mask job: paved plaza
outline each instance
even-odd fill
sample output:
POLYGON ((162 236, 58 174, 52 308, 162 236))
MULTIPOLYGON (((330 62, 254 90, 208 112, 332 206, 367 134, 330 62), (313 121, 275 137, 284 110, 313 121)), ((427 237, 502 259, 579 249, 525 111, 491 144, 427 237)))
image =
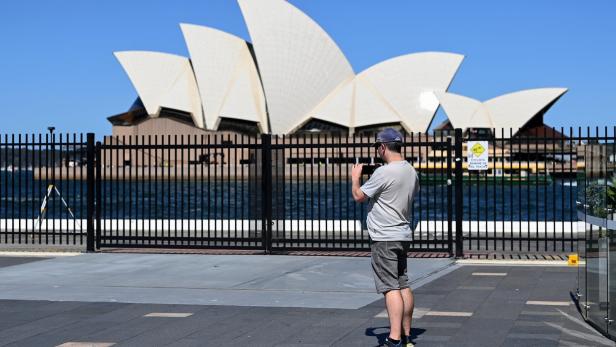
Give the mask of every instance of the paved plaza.
MULTIPOLYGON (((47 257, 0 256, 0 346, 378 346, 389 333, 383 298, 375 294, 370 269, 370 259, 366 257, 321 257, 233 255, 115 254, 98 254, 59 255, 51 254, 47 257)), ((613 342, 605 338, 583 322, 570 296, 576 287, 576 268, 566 266, 561 262, 533 262, 531 266, 513 262, 458 262, 442 259, 408 259, 416 300, 413 328, 414 340, 418 346, 614 346, 613 342)))

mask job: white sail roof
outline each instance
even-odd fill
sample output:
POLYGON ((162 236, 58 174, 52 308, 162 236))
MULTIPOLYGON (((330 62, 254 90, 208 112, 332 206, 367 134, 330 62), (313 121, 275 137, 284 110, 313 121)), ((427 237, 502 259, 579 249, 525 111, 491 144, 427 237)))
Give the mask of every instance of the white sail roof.
POLYGON ((378 124, 400 122, 407 130, 415 132, 426 132, 440 104, 433 92, 438 91, 446 92, 463 58, 463 55, 435 52, 425 52, 400 56, 375 65, 343 83, 320 103, 309 115, 313 117, 353 128, 378 124))
POLYGON ((134 51, 115 53, 129 76, 149 114, 154 117, 159 115, 161 106, 191 113, 197 127, 217 130, 221 117, 256 122, 262 131, 278 134, 292 133, 311 119, 318 119, 353 128, 390 123, 399 123, 410 132, 427 132, 440 103, 454 127, 510 128, 519 129, 536 115, 547 110, 567 90, 563 88, 534 89, 508 94, 483 102, 446 92, 464 57, 458 54, 439 52, 425 52, 404 55, 386 60, 356 74, 340 49, 324 30, 308 16, 285 0, 238 0, 253 43, 215 29, 191 24, 180 24, 192 59, 162 53, 134 51))
POLYGON ((446 91, 451 83, 464 57, 463 55, 441 52, 422 52, 399 56, 379 63, 362 72, 357 76, 364 76, 384 98, 387 103, 400 117, 400 121, 404 127, 413 132, 426 132, 430 125, 439 105, 438 100, 434 94, 435 91, 446 91))
POLYGON ((213 28, 189 24, 180 24, 190 54, 205 114, 206 125, 208 129, 216 129, 221 117, 258 122, 262 132, 268 132, 268 124, 264 96, 259 75, 247 42, 237 37, 213 28))
POLYGON ((144 105, 146 110, 151 117, 157 117, 162 107, 174 109, 190 113, 195 125, 200 128, 205 128, 204 120, 199 93, 191 65, 187 58, 171 54, 146 51, 125 51, 114 53, 130 79, 144 105))
POLYGON ((288 133, 309 118, 308 113, 316 107, 322 100, 342 83, 354 75, 353 69, 339 48, 324 30, 308 16, 284 0, 238 0, 239 4, 244 17, 253 43, 267 103, 272 133, 288 133))
POLYGON ((499 96, 484 102, 463 96, 450 93, 439 92, 435 93, 454 128, 491 128, 500 130, 504 128, 504 133, 509 137, 509 128, 514 134, 529 121, 539 113, 547 111, 567 90, 566 88, 541 88, 520 91, 499 96))

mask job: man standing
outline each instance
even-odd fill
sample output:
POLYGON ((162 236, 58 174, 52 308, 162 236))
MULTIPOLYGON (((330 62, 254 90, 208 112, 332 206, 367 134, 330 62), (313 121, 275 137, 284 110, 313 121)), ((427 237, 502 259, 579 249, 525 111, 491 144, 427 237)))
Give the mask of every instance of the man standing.
POLYGON ((374 145, 379 155, 386 164, 376 169, 368 181, 360 187, 362 164, 354 165, 352 171, 352 193, 355 201, 362 202, 369 200, 367 219, 367 228, 372 241, 371 247, 372 265, 377 292, 384 294, 390 325, 390 333, 385 343, 386 346, 413 346, 410 340, 411 323, 414 304, 413 294, 409 286, 407 272, 407 254, 412 236, 410 217, 413 200, 419 189, 418 177, 414 168, 401 156, 402 136, 396 129, 386 128, 377 135, 377 141, 374 145))

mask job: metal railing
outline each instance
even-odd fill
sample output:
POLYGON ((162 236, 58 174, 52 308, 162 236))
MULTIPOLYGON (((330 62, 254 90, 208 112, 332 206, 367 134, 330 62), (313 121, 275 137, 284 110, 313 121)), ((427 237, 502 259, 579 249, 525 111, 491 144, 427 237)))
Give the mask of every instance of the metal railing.
MULTIPOLYGON (((88 249, 108 247, 242 248, 269 251, 288 250, 367 250, 370 242, 365 223, 367 204, 357 204, 351 198, 350 171, 354 163, 380 163, 372 144, 374 137, 330 135, 255 136, 210 134, 199 136, 145 136, 105 137, 95 144, 93 135, 3 135, 0 140, 0 244, 86 244, 88 249)), ((414 204, 411 223, 414 230, 413 250, 450 253, 461 257, 464 252, 562 252, 575 250, 580 234, 575 205, 578 171, 613 153, 596 153, 591 144, 615 141, 612 129, 566 129, 562 128, 516 134, 466 133, 459 129, 439 132, 435 135, 410 134, 404 139, 403 156, 414 165, 420 176, 421 189, 414 204), (488 170, 469 171, 467 159, 469 141, 487 141, 488 170)))
POLYGON ((479 140, 487 142, 489 149, 488 169, 481 171, 465 170, 464 177, 462 227, 464 231, 464 248, 469 251, 540 252, 562 252, 574 250, 578 239, 578 224, 575 209, 575 200, 577 188, 577 167, 580 162, 577 150, 580 144, 588 139, 573 130, 543 128, 535 133, 515 136, 511 130, 507 134, 503 131, 487 137, 466 136, 464 140, 464 152, 468 151, 469 143, 479 140))
POLYGON ((94 134, 88 134, 84 140, 84 134, 7 134, 0 138, 0 243, 13 244, 83 245, 87 240, 88 220, 92 218, 92 206, 88 206, 88 182, 93 181, 93 175, 87 175, 93 158, 88 158, 88 145, 93 150, 94 134))
MULTIPOLYGON (((354 163, 376 163, 380 161, 372 145, 374 139, 366 137, 270 136, 251 137, 238 135, 107 137, 96 146, 99 194, 96 205, 100 212, 97 219, 97 247, 195 247, 264 249, 265 251, 298 249, 369 250, 369 237, 365 226, 366 206, 354 203, 351 196, 350 171, 354 163)), ((447 153, 439 171, 426 176, 428 183, 420 193, 414 210, 415 250, 452 252, 450 229, 452 221, 451 186, 446 183, 451 177, 451 143, 449 139, 414 135, 404 141, 403 154, 412 162, 427 161, 435 150, 447 153)))
POLYGON ((263 191, 262 175, 255 156, 260 156, 261 147, 256 138, 243 136, 225 137, 217 135, 198 136, 155 136, 105 137, 103 142, 96 145, 98 178, 97 183, 97 247, 175 247, 190 248, 201 247, 262 249, 263 245, 261 211, 263 191))

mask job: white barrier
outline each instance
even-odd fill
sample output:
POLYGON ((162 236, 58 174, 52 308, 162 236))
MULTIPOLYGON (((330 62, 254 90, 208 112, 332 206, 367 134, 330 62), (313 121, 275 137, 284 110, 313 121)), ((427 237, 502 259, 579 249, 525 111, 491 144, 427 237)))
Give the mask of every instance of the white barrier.
MULTIPOLYGON (((219 219, 214 220, 176 219, 104 219, 100 221, 103 230, 113 232, 122 231, 167 233, 172 232, 231 232, 239 234, 249 232, 261 232, 263 222, 259 219, 255 220, 219 219)), ((550 237, 554 238, 583 235, 585 231, 583 221, 566 222, 560 221, 463 221, 463 235, 477 237, 493 236, 498 237, 550 237)), ((367 230, 362 230, 362 221, 358 220, 274 220, 272 227, 273 232, 303 233, 322 232, 337 234, 367 234, 367 230)), ((0 232, 20 232, 35 233, 49 231, 69 234, 86 232, 86 220, 60 219, 49 219, 42 222, 39 230, 35 219, 0 219, 0 232)), ((423 221, 418 224, 414 232, 416 238, 442 239, 447 233, 447 221, 423 221)), ((455 221, 452 225, 452 234, 455 238, 455 221)))

